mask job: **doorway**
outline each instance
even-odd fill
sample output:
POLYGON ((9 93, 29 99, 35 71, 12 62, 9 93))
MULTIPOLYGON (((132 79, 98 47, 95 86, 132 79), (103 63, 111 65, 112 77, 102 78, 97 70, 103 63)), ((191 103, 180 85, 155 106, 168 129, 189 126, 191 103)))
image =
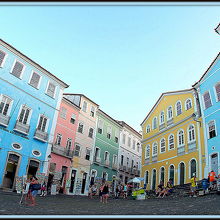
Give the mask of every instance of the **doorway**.
POLYGON ((27 174, 27 178, 29 178, 33 176, 36 176, 36 174, 38 170, 39 166, 39 162, 38 162, 34 160, 30 160, 29 163, 28 171, 27 174))
POLYGON ((83 177, 82 184, 81 193, 84 194, 85 190, 86 183, 87 173, 83 173, 83 177))
POLYGON ((13 189, 14 185, 14 182, 16 174, 19 161, 20 157, 18 155, 14 154, 9 154, 6 167, 5 171, 5 175, 3 181, 3 187, 13 189))
POLYGON ((153 174, 152 183, 152 190, 155 190, 156 188, 156 171, 154 168, 153 172, 152 176, 153 174))
POLYGON ((179 178, 180 176, 180 185, 184 185, 185 170, 185 166, 183 162, 181 162, 179 166, 180 174, 179 178))
POLYGON ((211 170, 213 170, 216 174, 217 176, 218 174, 218 154, 216 153, 214 154, 212 154, 211 157, 211 170))
POLYGON ((76 170, 72 170, 71 179, 70 187, 69 192, 72 193, 73 193, 75 183, 76 175, 76 170))

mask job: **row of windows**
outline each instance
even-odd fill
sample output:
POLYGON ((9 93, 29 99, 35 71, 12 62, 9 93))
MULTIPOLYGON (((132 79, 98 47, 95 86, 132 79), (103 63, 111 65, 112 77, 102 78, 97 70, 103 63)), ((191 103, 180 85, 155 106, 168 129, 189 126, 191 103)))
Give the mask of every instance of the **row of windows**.
MULTIPOLYGON (((175 105, 176 112, 176 116, 177 116, 183 113, 181 101, 177 101, 175 105)), ((167 121, 173 119, 173 107, 171 106, 170 105, 167 109, 167 121)), ((185 101, 185 109, 186 111, 192 108, 192 100, 190 98, 185 101)), ((165 112, 161 110, 159 120, 159 124, 161 125, 165 123, 165 112)), ((152 121, 152 130, 157 129, 158 125, 158 121, 157 116, 155 116, 152 121)), ((151 130, 151 126, 149 123, 146 127, 146 133, 149 133, 151 130)))
MULTIPOLYGON (((25 69, 25 65, 20 61, 16 59, 15 60, 12 66, 10 73, 16 77, 20 79, 22 79, 23 74, 25 69)), ((42 80, 42 76, 38 73, 36 71, 32 71, 28 84, 37 89, 39 89, 42 80)), ((53 83, 49 81, 47 85, 47 87, 45 93, 49 96, 53 98, 55 97, 56 87, 57 86, 53 83)), ((6 53, 0 50, 0 67, 3 67, 4 64, 6 59, 7 55, 6 53)))
MULTIPOLYGON (((101 151, 99 147, 96 147, 95 149, 95 153, 94 157, 95 161, 101 160, 99 159, 101 158, 100 155, 101 151)), ((110 159, 110 153, 107 151, 105 151, 104 154, 104 161, 108 161, 109 163, 110 159)), ((117 162, 117 155, 113 155, 113 159, 112 157, 113 161, 112 159, 112 164, 115 164, 116 166, 117 162)))
MULTIPOLYGON (((122 139, 122 143, 125 144, 126 144, 126 139, 127 141, 127 146, 130 147, 131 147, 131 137, 126 137, 126 134, 123 134, 122 139)), ((135 150, 136 148, 136 142, 133 138, 132 143, 132 149, 135 150)), ((137 152, 141 151, 140 150, 140 143, 137 143, 137 152)))
MULTIPOLYGON (((136 165, 133 159, 131 161, 131 168, 139 168, 139 164, 137 160, 136 165)), ((124 160, 124 155, 121 155, 120 165, 123 166, 125 161, 124 160)), ((126 166, 129 167, 130 161, 129 163, 130 159, 128 156, 126 159, 126 166)))
MULTIPOLYGON (((213 104, 211 97, 211 95, 209 91, 206 91, 203 95, 204 110, 205 109, 206 109, 212 106, 213 104)), ((213 90, 214 90, 216 102, 219 102, 220 100, 220 82, 219 82, 214 86, 213 90)))
MULTIPOLYGON (((104 123, 103 121, 99 119, 98 124, 97 132, 100 134, 103 134, 103 129, 104 131, 103 126, 104 128, 104 123)), ((111 126, 107 126, 107 138, 109 139, 113 138, 112 135, 112 128, 111 126)), ((119 142, 119 132, 120 131, 116 130, 115 131, 114 141, 117 143, 119 142)))
MULTIPOLYGON (((76 143, 75 146, 73 154, 75 156, 80 157, 82 152, 82 148, 80 144, 76 143)), ((91 154, 91 149, 89 148, 84 149, 86 150, 85 153, 85 158, 86 160, 90 160, 91 154)))
MULTIPOLYGON (((179 165, 179 171, 178 169, 179 175, 179 180, 178 184, 184 184, 185 182, 185 165, 182 161, 179 165)), ((189 163, 189 178, 192 178, 194 173, 197 177, 197 163, 195 159, 192 159, 189 163)), ((167 180, 172 180, 173 184, 174 183, 175 177, 175 169, 174 165, 170 165, 168 169, 167 178, 167 180)), ((156 185, 157 173, 156 169, 153 169, 152 171, 151 184, 151 188, 154 189, 155 189, 156 185)), ((161 167, 159 171, 159 181, 163 181, 163 184, 165 181, 165 176, 166 176, 164 167, 161 167)), ((149 180, 150 174, 148 170, 146 171, 145 172, 144 179, 144 183, 147 184, 151 183, 150 182, 149 180)))
MULTIPOLYGON (((19 111, 16 123, 16 126, 17 130, 22 131, 25 133, 28 133, 29 131, 29 126, 32 113, 33 110, 25 104, 22 104, 19 111)), ((11 111, 13 105, 13 101, 10 97, 3 95, 1 95, 0 98, 0 113, 2 116, 0 119, 0 123, 6 126, 8 125, 11 111)), ((49 118, 44 115, 45 114, 40 114, 39 117, 38 122, 37 129, 43 132, 45 132, 47 131, 49 122, 49 118)))
MULTIPOLYGON (((79 122, 77 132, 81 133, 82 134, 83 134, 85 129, 84 128, 84 122, 79 122)), ((89 127, 91 128, 89 128, 88 137, 93 138, 94 134, 94 128, 89 127)))
MULTIPOLYGON (((188 143, 194 142, 195 140, 195 129, 194 125, 189 125, 188 130, 188 143)), ((181 129, 182 130, 178 131, 177 136, 178 143, 178 147, 184 146, 184 131, 181 129)), ((168 149, 171 150, 175 148, 174 141, 174 135, 172 134, 170 134, 168 138, 168 149)), ((166 142, 165 138, 162 138, 160 141, 160 153, 162 153, 166 152, 166 142)), ((152 156, 154 156, 158 154, 158 146, 157 142, 154 142, 152 146, 153 146, 152 151, 152 156)), ((145 151, 145 158, 149 158, 150 156, 150 145, 147 145, 145 151)))
MULTIPOLYGON (((87 107, 88 109, 87 105, 88 107, 88 103, 85 101, 83 101, 82 111, 87 112, 87 107)), ((95 116, 95 107, 93 106, 91 106, 90 111, 90 116, 93 117, 95 116)))

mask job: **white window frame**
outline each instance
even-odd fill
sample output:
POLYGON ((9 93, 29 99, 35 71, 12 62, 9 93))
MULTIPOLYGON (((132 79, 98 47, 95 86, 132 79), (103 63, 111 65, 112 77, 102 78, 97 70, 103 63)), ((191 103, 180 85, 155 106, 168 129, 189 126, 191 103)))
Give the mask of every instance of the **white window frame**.
POLYGON ((127 134, 123 133, 122 142, 124 144, 126 144, 126 135, 127 134))
POLYGON ((100 128, 102 130, 101 133, 98 132, 98 130, 97 131, 99 134, 103 134, 103 127, 104 123, 103 120, 99 119, 98 122, 98 126, 97 126, 99 130, 100 128))
MULTIPOLYGON (((39 114, 38 119, 37 125, 36 129, 38 129, 38 127, 40 120, 41 115, 42 116, 47 119, 47 122, 45 128, 45 132, 44 130, 45 134, 48 130, 49 125, 49 121, 50 121, 48 117, 43 114, 39 114)), ((42 131, 41 129, 40 131, 42 131)))
POLYGON ((175 135, 174 134, 170 134, 168 137, 168 150, 174 150, 175 148, 175 135), (170 137, 173 136, 173 143, 174 147, 172 148, 170 148, 170 137))
POLYGON ((82 148, 80 144, 79 143, 75 143, 74 148, 74 155, 73 153, 74 157, 80 157, 81 156, 81 152, 82 148), (76 146, 79 146, 80 148, 78 152, 79 152, 79 155, 75 155, 76 146))
POLYGON ((100 147, 96 146, 94 152, 94 158, 95 156, 96 149, 100 149, 98 151, 98 154, 96 158, 100 158, 101 151, 100 147))
POLYGON ((157 129, 158 125, 157 117, 155 116, 152 121, 152 128, 153 130, 157 129), (156 123, 154 124, 154 121, 156 120, 156 123), (154 125, 155 125, 155 126, 154 125))
POLYGON ((104 161, 110 161, 110 153, 107 151, 105 151, 104 154, 104 159, 103 157, 104 161), (105 158, 106 156, 107 154, 107 158, 105 158))
POLYGON ((220 98, 218 101, 218 96, 216 90, 216 86, 219 85, 220 85, 220 82, 217 82, 214 86, 213 88, 215 96, 216 102, 219 102, 220 100, 220 98))
POLYGON ((62 134, 58 133, 57 132, 55 143, 56 145, 61 146, 62 138, 62 134), (58 135, 60 138, 60 143, 59 145, 57 139, 58 141, 58 139, 58 135))
POLYGON ((95 117, 95 112, 95 107, 92 105, 90 108, 90 116, 92 117, 94 117, 95 117), (94 114, 93 116, 92 115, 92 113, 93 112, 94 114), (94 111, 91 111, 93 110, 94 110, 94 111))
POLYGON ((161 138, 160 143, 160 153, 164 153, 166 152, 166 141, 165 138, 161 138), (164 141, 164 148, 165 150, 162 152, 161 149, 161 142, 164 141))
POLYGON ((86 151, 85 156, 85 158, 87 161, 88 159, 86 159, 86 156, 89 155, 89 160, 90 162, 91 158, 91 149, 87 147, 85 153, 86 151), (89 154, 87 154, 87 151, 89 151, 89 154))
POLYGON ((127 146, 130 147, 131 147, 131 138, 132 137, 128 136, 128 141, 127 146))
POLYGON ((71 125, 72 124, 75 124, 76 120, 76 114, 74 113, 72 113, 70 120, 71 125), (74 119, 74 123, 71 122, 71 119, 74 119))
MULTIPOLYGON (((177 146, 180 147, 185 145, 185 138, 184 131, 185 130, 181 129, 177 132, 177 144, 178 142, 177 146), (180 135, 179 134, 182 130, 183 134, 183 143, 179 144, 179 137, 180 135)), ((182 141, 182 140, 181 139, 181 141, 182 141)))
POLYGON ((5 55, 3 60, 0 66, 0 68, 3 68, 6 60, 8 56, 8 55, 5 51, 4 52, 1 48, 0 51, 4 53, 5 55))
MULTIPOLYGON (((29 113, 27 120, 27 121, 26 125, 30 125, 30 121, 32 114, 33 110, 28 106, 24 104, 23 103, 20 107, 17 117, 17 121, 19 121, 19 119, 21 112, 23 108, 24 107, 28 108, 30 110, 29 113)), ((22 123, 23 125, 23 122, 22 123)))
POLYGON ((173 107, 171 106, 170 105, 167 109, 167 119, 169 120, 173 118, 173 107), (169 108, 171 108, 172 117, 169 117, 169 111, 170 113, 169 108))
POLYGON ((187 129, 187 132, 188 136, 187 134, 188 142, 189 143, 196 141, 196 130, 194 125, 192 124, 190 124, 187 129), (192 140, 190 140, 190 132, 193 130, 190 130, 190 126, 192 126, 194 131, 194 139, 192 140))
POLYGON ((80 121, 79 123, 78 121, 77 132, 83 134, 84 132, 84 122, 80 121), (83 125, 82 130, 82 132, 80 132, 78 131, 80 123, 81 124, 83 125))
POLYGON ((158 143, 156 142, 154 142, 152 146, 152 156, 154 156, 158 155, 158 143), (155 146, 157 147, 156 150, 157 148, 156 153, 154 153, 155 146))
POLYGON ((117 130, 115 130, 115 142, 117 143, 119 143, 119 131, 117 130), (116 142, 116 137, 118 141, 116 142))
POLYGON ((149 170, 147 170, 145 171, 144 180, 144 184, 147 184, 145 185, 149 184, 149 172, 150 174, 149 170), (148 173, 148 182, 146 182, 146 173, 148 173))
POLYGON ((56 84, 49 80, 47 84, 47 85, 46 89, 45 94, 54 99, 56 95, 57 88, 56 84), (48 94, 47 93, 49 86, 50 83, 55 86, 55 88, 53 96, 51 96, 48 94))
POLYGON ((103 171, 102 174, 102 179, 104 175, 103 175, 105 172, 106 176, 105 181, 108 181, 108 173, 105 171, 103 171))
POLYGON ((113 138, 112 137, 112 128, 109 124, 109 126, 107 126, 107 135, 106 135, 108 139, 109 139, 113 138), (110 138, 108 136, 108 134, 110 134, 110 138))
POLYGON ((84 100, 83 102, 82 109, 83 112, 87 112, 88 105, 87 101, 84 100), (84 105, 85 104, 87 105, 84 105), (85 106, 85 107, 84 108, 84 106, 85 106))
POLYGON ((213 104, 211 94, 209 90, 207 91, 205 91, 202 95, 203 109, 204 110, 208 109, 209 108, 213 106, 213 104), (206 108, 205 104, 204 95, 207 93, 209 93, 210 100, 211 102, 211 106, 210 106, 207 108, 206 108))
POLYGON ((66 119, 67 113, 67 108, 66 108, 62 106, 60 110, 60 116, 62 119, 66 119))
POLYGON ((176 116, 178 116, 182 114, 183 112, 182 106, 182 102, 179 100, 178 100, 175 105, 176 111, 176 116), (182 113, 178 114, 177 104, 180 103, 181 111, 181 112, 182 113))
MULTIPOLYGON (((0 104, 3 100, 3 96, 4 97, 11 100, 11 101, 8 108, 7 113, 7 114, 5 115, 10 116, 13 104, 14 100, 10 97, 6 95, 2 94, 0 94, 0 104)), ((5 103, 4 106, 5 108, 5 103)))
POLYGON ((150 125, 149 123, 146 127, 146 133, 150 133, 150 125))
POLYGON ((151 158, 150 157, 150 145, 147 145, 145 148, 145 159, 151 158))
POLYGON ((190 98, 186 99, 185 104, 185 109, 186 111, 192 108, 193 107, 192 104, 192 100, 193 99, 190 98), (187 109, 187 102, 190 101, 190 103, 191 107, 187 109))
POLYGON ((217 132, 216 121, 215 120, 211 120, 207 122, 207 132, 208 136, 207 134, 208 138, 208 139, 212 139, 210 138, 209 129, 209 123, 213 122, 214 123, 216 136, 214 137, 217 137, 217 132))
POLYGON ((33 88, 38 89, 40 88, 41 81, 42 79, 42 75, 40 74, 36 71, 32 70, 29 80, 28 84, 32 86, 33 88), (31 79, 32 79, 34 73, 40 76, 39 81, 37 87, 34 87, 34 86, 29 83, 31 83, 31 79))
POLYGON ((113 154, 113 158, 112 163, 113 165, 117 165, 118 161, 118 156, 115 154, 113 154))
POLYGON ((10 71, 11 75, 12 75, 20 79, 22 79, 24 71, 25 71, 26 65, 24 63, 17 59, 15 59, 11 69, 10 71), (22 71, 21 72, 20 77, 18 77, 13 74, 12 73, 13 70, 16 63, 17 62, 18 62, 23 65, 22 71))
POLYGON ((89 127, 88 132, 88 137, 92 138, 93 140, 94 136, 94 128, 93 127, 89 127), (92 137, 89 136, 90 133, 90 129, 93 129, 92 137))
POLYGON ((161 111, 160 114, 160 125, 164 123, 165 123, 165 115, 164 111, 161 111))

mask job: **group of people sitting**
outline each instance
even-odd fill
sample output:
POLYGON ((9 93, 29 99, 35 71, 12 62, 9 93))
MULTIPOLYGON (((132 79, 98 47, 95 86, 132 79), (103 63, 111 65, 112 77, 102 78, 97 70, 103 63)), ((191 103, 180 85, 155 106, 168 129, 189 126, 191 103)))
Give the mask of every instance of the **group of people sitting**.
POLYGON ((172 193, 173 189, 173 184, 172 179, 168 179, 170 180, 168 181, 166 186, 164 186, 164 184, 162 180, 161 179, 160 183, 157 188, 155 192, 158 199, 159 198, 164 198, 165 195, 168 195, 172 193))

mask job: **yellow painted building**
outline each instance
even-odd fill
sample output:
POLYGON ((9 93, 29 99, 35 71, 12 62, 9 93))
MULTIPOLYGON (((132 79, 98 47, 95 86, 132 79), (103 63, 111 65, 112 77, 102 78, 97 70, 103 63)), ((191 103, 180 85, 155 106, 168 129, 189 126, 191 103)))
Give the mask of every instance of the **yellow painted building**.
POLYGON ((141 177, 144 177, 144 182, 146 185, 147 189, 155 189, 162 179, 165 185, 170 178, 173 180, 174 185, 180 185, 189 183, 193 173, 196 173, 197 179, 201 180, 204 176, 205 158, 205 152, 202 125, 202 120, 200 117, 200 109, 196 91, 192 89, 163 93, 144 120, 141 124, 142 128, 142 164, 141 177))

